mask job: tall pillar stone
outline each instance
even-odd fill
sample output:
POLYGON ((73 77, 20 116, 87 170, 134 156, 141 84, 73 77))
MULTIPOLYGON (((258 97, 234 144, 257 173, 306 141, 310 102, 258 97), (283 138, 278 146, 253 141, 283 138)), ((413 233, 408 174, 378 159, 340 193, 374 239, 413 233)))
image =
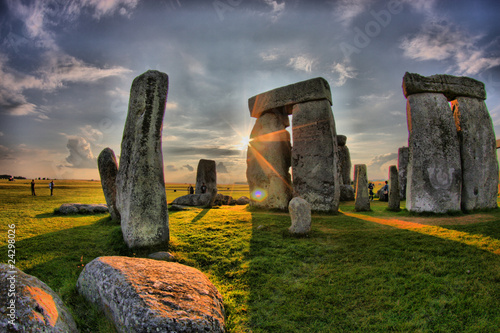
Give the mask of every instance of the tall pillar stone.
POLYGON ((212 207, 214 203, 217 192, 217 181, 216 162, 213 160, 200 159, 197 169, 196 183, 195 188, 195 194, 199 195, 203 194, 203 198, 201 198, 204 206, 208 207, 212 207), (205 192, 202 191, 203 184, 205 184, 206 188, 205 192))
POLYGON ((129 107, 122 140, 119 169, 116 180, 117 186, 117 206, 121 216, 121 225, 125 243, 131 248, 162 244, 169 241, 169 232, 168 215, 163 168, 162 147, 161 143, 163 120, 165 110, 168 88, 168 75, 157 71, 148 71, 134 79, 130 93, 129 107))
POLYGON ((346 145, 347 137, 343 135, 337 135, 338 153, 339 180, 340 186, 340 201, 349 201, 354 200, 354 190, 351 184, 351 176, 350 178, 352 164, 351 166, 350 152, 346 145))
POLYGON ((312 211, 331 212, 337 212, 340 198, 340 187, 337 160, 338 156, 335 124, 329 101, 325 100, 320 100, 294 104, 292 114, 292 129, 293 137, 292 160, 292 171, 294 191, 311 205, 312 211))
POLYGON ((388 185, 389 189, 388 194, 388 209, 392 211, 400 211, 400 193, 399 176, 397 166, 393 165, 389 167, 389 178, 388 185))
POLYGON ((120 220, 120 214, 117 208, 116 203, 116 179, 118 171, 118 166, 116 158, 113 150, 109 148, 104 148, 101 152, 98 157, 98 168, 100 176, 103 191, 110 215, 113 220, 120 220))
POLYGON ((492 121, 486 106, 484 100, 470 97, 459 97, 451 103, 460 142, 460 150, 462 165, 462 191, 461 204, 463 210, 468 211, 480 209, 497 208, 497 203, 499 172, 496 150, 496 139, 492 121))
POLYGON ((355 211, 371 211, 368 189, 368 185, 367 168, 365 164, 354 165, 355 170, 356 178, 357 183, 355 187, 356 188, 355 197, 355 211))
POLYGON ((398 163, 399 177, 400 195, 400 199, 405 201, 406 197, 407 177, 407 173, 409 158, 409 151, 408 147, 402 147, 398 149, 398 163))
POLYGON ((407 96, 407 115, 409 134, 409 155, 406 208, 413 212, 428 212, 441 213, 459 211, 461 200, 461 183, 462 176, 459 144, 453 116, 447 99, 442 93, 420 93, 407 96))
POLYGON ((267 112, 260 115, 255 124, 250 136, 251 141, 248 147, 247 156, 247 180, 249 184, 251 196, 250 206, 268 209, 288 210, 289 202, 292 198, 291 176, 289 171, 291 163, 291 153, 290 134, 286 129, 289 125, 288 117, 280 108, 267 112))

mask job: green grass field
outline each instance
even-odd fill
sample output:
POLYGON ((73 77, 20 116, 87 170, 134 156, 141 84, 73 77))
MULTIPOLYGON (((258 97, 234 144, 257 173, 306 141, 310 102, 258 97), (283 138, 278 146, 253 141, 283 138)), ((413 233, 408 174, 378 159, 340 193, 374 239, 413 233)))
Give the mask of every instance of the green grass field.
MULTIPOLYGON (((49 196, 48 181, 37 181, 37 198, 30 195, 29 180, 12 182, 0 181, 0 234, 0 260, 7 263, 7 232, 9 223, 16 225, 16 267, 39 278, 60 294, 70 309, 82 332, 113 332, 112 324, 95 308, 83 300, 76 292, 75 283, 85 264, 99 256, 118 255, 145 257, 152 251, 165 250, 174 254, 180 263, 195 267, 203 271, 216 286, 224 297, 227 331, 232 332, 498 332, 500 325, 500 210, 452 216, 415 216, 404 210, 397 213, 386 211, 386 203, 372 201, 372 212, 353 213, 353 202, 342 203, 338 216, 314 215, 312 231, 308 237, 290 237, 287 231, 290 221, 288 214, 254 211, 245 206, 227 206, 211 209, 192 208, 186 211, 169 212, 171 239, 170 245, 134 251, 128 250, 124 244, 119 224, 109 219, 109 214, 61 216, 52 214, 63 202, 104 203, 99 181, 57 181, 53 197, 49 196)), ((167 189, 168 202, 186 193, 188 184, 168 184, 167 189)), ((220 186, 219 192, 237 197, 248 194, 248 186, 220 186)))

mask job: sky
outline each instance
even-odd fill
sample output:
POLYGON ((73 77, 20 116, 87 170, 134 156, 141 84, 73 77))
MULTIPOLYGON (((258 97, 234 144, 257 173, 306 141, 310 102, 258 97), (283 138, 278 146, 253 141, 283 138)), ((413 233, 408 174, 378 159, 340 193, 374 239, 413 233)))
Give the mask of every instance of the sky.
POLYGON ((265 91, 316 77, 324 77, 332 87, 332 109, 338 134, 346 135, 352 164, 368 164, 368 179, 386 179, 390 165, 397 165, 398 148, 408 145, 406 102, 400 86, 406 71, 423 75, 444 74, 472 77, 485 83, 488 97, 486 101, 496 133, 500 132, 500 2, 496 0, 340 0, 334 1, 278 0, 154 0, 5 0, 0 2, 0 173, 31 178, 82 179, 99 179, 96 158, 105 147, 110 147, 119 156, 131 85, 134 78, 150 69, 162 71, 170 76, 162 139, 165 178, 167 182, 193 183, 199 159, 211 159, 217 161, 218 183, 246 182, 246 143, 255 120, 250 117, 247 99, 265 91))

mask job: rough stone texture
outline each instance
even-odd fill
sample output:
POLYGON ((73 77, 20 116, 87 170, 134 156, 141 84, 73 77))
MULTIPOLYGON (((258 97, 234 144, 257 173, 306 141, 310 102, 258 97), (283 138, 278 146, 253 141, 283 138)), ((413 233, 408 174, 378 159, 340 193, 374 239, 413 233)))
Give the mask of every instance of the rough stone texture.
POLYGON ((407 173, 409 157, 409 148, 407 147, 401 147, 398 151, 398 166, 399 174, 400 196, 400 200, 405 200, 406 198, 407 177, 407 173))
POLYGON ((388 193, 383 193, 386 192, 382 190, 382 188, 377 191, 377 197, 379 198, 379 202, 380 201, 388 202, 388 193))
POLYGON ((290 134, 286 129, 289 125, 288 116, 276 111, 264 113, 256 122, 250 136, 251 141, 248 147, 247 156, 247 179, 251 195, 250 206, 268 209, 288 210, 288 204, 292 197, 291 177, 289 172, 291 161, 291 153, 290 134), (255 195, 258 191, 262 194, 259 198, 255 195))
POLYGON ((357 177, 357 181, 355 197, 355 211, 371 211, 370 204, 368 188, 367 168, 365 164, 360 164, 355 166, 355 170, 357 177))
POLYGON ((214 205, 220 206, 223 205, 236 205, 236 200, 234 200, 232 196, 227 195, 217 194, 214 203, 214 205))
POLYGON ((122 142, 119 169, 117 177, 117 206, 121 216, 121 223, 124 239, 129 248, 136 247, 158 245, 169 241, 168 213, 163 170, 163 160, 161 144, 163 120, 168 88, 168 75, 157 71, 148 71, 134 79, 131 89, 128 113, 125 125, 122 142))
POLYGON ((346 145, 347 137, 344 135, 337 135, 337 141, 338 147, 342 147, 346 145))
POLYGON ((340 185, 340 201, 351 201, 355 200, 355 192, 353 186, 344 184, 340 185))
POLYGON ((471 97, 486 100, 486 92, 484 83, 468 77, 458 77, 444 74, 425 77, 418 74, 406 72, 403 78, 403 92, 406 98, 411 95, 422 93, 443 93, 449 101, 455 100, 458 97, 471 97))
POLYGON ((76 324, 69 311, 63 303, 59 296, 47 285, 35 277, 27 274, 14 267, 11 269, 9 265, 0 263, 0 332, 56 332, 60 333, 73 332, 78 332, 76 324), (15 310, 12 310, 13 306, 9 303, 13 298, 15 301, 15 310), (11 289, 15 291, 15 298, 9 296, 11 289), (11 280, 13 276, 16 280, 11 280))
POLYGON ((222 297, 205 275, 196 269, 176 263, 140 258, 118 257, 101 257, 95 259, 85 266, 77 282, 77 289, 87 300, 99 306, 113 321, 118 332, 224 332, 224 313, 222 297))
POLYGON ((116 158, 113 150, 109 148, 104 148, 101 152, 98 157, 98 167, 101 180, 102 189, 108 206, 110 215, 113 220, 120 220, 120 214, 116 206, 116 179, 118 171, 118 166, 116 158))
POLYGON ((294 104, 324 99, 328 100, 329 104, 332 104, 331 92, 328 82, 324 79, 319 77, 316 78, 300 82, 282 87, 265 92, 250 98, 248 102, 251 117, 260 118, 263 113, 272 109, 284 107, 286 114, 292 114, 292 108, 294 104))
POLYGON ((479 209, 492 208, 497 208, 498 182, 499 174, 496 150, 496 139, 492 121, 484 101, 475 98, 459 97, 452 104, 460 145, 460 151, 462 167, 462 189, 461 206, 463 210, 468 211, 479 209))
POLYGON ((157 252, 149 254, 148 257, 152 259, 158 260, 171 261, 175 260, 175 257, 171 253, 163 251, 159 251, 161 252, 157 252))
POLYGON ((202 194, 201 187, 204 182, 207 187, 206 193, 212 192, 214 188, 217 189, 217 181, 216 162, 213 160, 200 159, 198 164, 197 171, 195 190, 195 194, 202 194))
POLYGON ((215 196, 212 195, 212 193, 207 193, 203 194, 190 194, 179 197, 173 200, 172 205, 181 206, 190 206, 205 207, 209 208, 213 206, 214 204, 215 196))
POLYGON ((392 211, 400 211, 400 195, 399 176, 397 166, 393 165, 389 167, 389 178, 388 185, 389 189, 388 194, 388 209, 392 211))
POLYGON ((442 213, 460 210, 462 178, 459 141, 450 105, 444 95, 435 93, 424 93, 408 96, 407 103, 407 115, 409 134, 409 155, 406 208, 413 212, 427 212, 442 213))
POLYGON ((71 203, 67 203, 61 205, 56 211, 57 213, 66 215, 71 214, 100 214, 107 213, 109 210, 107 204, 91 204, 71 203))
POLYGON ((239 205, 246 205, 250 203, 250 199, 248 197, 244 196, 241 197, 236 200, 236 204, 239 205))
POLYGON ((292 170, 294 191, 309 203, 313 211, 330 212, 337 212, 340 198, 340 186, 338 170, 338 158, 336 132, 333 114, 328 99, 297 104, 293 106, 293 131, 292 170))
POLYGON ((349 185, 351 184, 351 177, 350 179, 351 169, 352 165, 351 164, 350 153, 348 147, 344 145, 345 146, 342 146, 338 147, 339 175, 339 180, 340 184, 349 185))
POLYGON ((296 235, 307 234, 311 229, 311 207, 307 201, 302 198, 298 197, 294 197, 289 204, 289 211, 291 219, 291 225, 289 229, 289 232, 296 235))

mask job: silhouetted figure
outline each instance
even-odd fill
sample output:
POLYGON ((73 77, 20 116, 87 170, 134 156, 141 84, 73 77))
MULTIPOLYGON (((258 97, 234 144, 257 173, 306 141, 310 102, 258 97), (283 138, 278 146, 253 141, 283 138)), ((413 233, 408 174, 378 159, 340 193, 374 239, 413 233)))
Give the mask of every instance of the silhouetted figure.
POLYGON ((202 186, 200 188, 202 194, 206 193, 207 189, 207 185, 206 187, 205 183, 202 183, 202 186))
POLYGON ((31 183, 31 192, 32 196, 36 196, 35 189, 35 183, 34 178, 31 183))
POLYGON ((189 185, 188 190, 189 194, 194 194, 194 189, 192 185, 189 185))
POLYGON ((368 186, 369 192, 369 200, 372 200, 373 202, 374 196, 374 191, 373 193, 374 185, 371 181, 368 186))
POLYGON ((49 184, 50 194, 52 197, 53 195, 54 183, 52 180, 49 184))

